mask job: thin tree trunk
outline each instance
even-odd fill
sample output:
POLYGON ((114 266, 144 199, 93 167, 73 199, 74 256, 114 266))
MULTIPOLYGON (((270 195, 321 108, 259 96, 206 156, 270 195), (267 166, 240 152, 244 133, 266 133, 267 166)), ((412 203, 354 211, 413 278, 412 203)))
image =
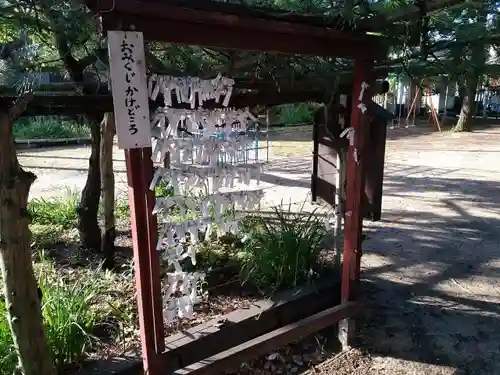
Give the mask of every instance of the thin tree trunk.
POLYGON ((114 267, 114 255, 115 251, 114 244, 116 234, 115 225, 115 183, 113 169, 113 139, 115 131, 114 114, 108 111, 104 116, 101 126, 101 158, 100 162, 102 189, 102 202, 104 217, 104 230, 102 238, 102 253, 104 257, 104 267, 110 269, 114 267))
POLYGON ((81 198, 78 209, 80 241, 82 248, 89 249, 97 251, 101 251, 101 234, 98 221, 98 213, 101 187, 100 174, 100 127, 91 119, 91 154, 89 160, 89 169, 85 187, 82 192, 81 198))
POLYGON ((51 353, 45 338, 41 312, 41 305, 38 295, 38 287, 33 268, 30 248, 31 236, 27 207, 30 187, 36 178, 34 174, 23 170, 18 161, 12 135, 12 116, 6 111, 0 110, 0 267, 2 272, 5 299, 8 319, 19 360, 19 367, 18 371, 25 375, 55 375, 55 370, 51 357, 51 353))
POLYGON ((472 120, 475 112, 475 105, 474 101, 476 94, 478 81, 477 77, 470 77, 468 80, 467 85, 465 89, 465 96, 463 99, 460 114, 458 121, 453 130, 457 132, 467 132, 471 131, 472 120))
MULTIPOLYGON (((487 49, 485 43, 479 38, 478 43, 474 43, 471 47, 470 54, 470 67, 466 74, 466 78, 465 97, 462 102, 462 106, 459 119, 453 130, 456 131, 471 131, 472 125, 472 120, 476 114, 475 101, 478 85, 485 71, 485 67, 487 54, 487 49)), ((487 35, 486 24, 488 10, 487 9, 487 2, 478 2, 478 7, 474 7, 474 9, 470 9, 470 19, 476 22, 482 29, 479 35, 487 35)))

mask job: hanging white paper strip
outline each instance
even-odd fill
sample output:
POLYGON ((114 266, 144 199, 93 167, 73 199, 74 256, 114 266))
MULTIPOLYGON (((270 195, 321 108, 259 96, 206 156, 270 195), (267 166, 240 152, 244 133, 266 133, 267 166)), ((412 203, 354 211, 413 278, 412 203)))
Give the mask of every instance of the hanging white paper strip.
POLYGON ((210 111, 196 108, 211 99, 225 107, 229 105, 234 83, 232 79, 220 76, 212 80, 202 80, 197 78, 150 75, 148 91, 151 99, 156 100, 159 94, 163 95, 166 107, 157 109, 151 120, 151 133, 154 138, 152 160, 159 164, 149 188, 153 190, 161 182, 173 191, 173 196, 157 198, 153 213, 158 214, 159 230, 157 249, 175 272, 167 274, 165 297, 167 301, 165 315, 167 320, 189 316, 194 313, 193 305, 200 300, 198 284, 202 274, 183 272, 182 264, 187 260, 196 265, 196 245, 201 240, 210 240, 215 228, 218 236, 228 233, 237 233, 240 216, 233 213, 237 210, 245 212, 253 210, 259 205, 264 194, 262 189, 250 189, 253 182, 259 186, 262 165, 248 162, 248 151, 254 141, 246 136, 249 123, 257 119, 247 110, 235 110, 224 108, 210 111), (174 101, 178 103, 190 103, 191 110, 169 108, 174 101), (171 213, 174 206, 182 221, 172 221, 171 213), (169 155, 169 169, 162 166, 167 154, 169 155))

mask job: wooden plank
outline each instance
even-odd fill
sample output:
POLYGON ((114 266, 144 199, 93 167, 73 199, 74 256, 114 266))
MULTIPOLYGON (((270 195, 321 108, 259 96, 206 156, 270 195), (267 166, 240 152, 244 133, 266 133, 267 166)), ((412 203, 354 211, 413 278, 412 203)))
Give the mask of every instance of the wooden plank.
POLYGON ((182 332, 171 335, 166 338, 166 349, 170 351, 184 346, 200 338, 220 331, 225 326, 237 324, 250 318, 254 318, 274 306, 272 300, 262 300, 260 301, 256 301, 249 309, 239 309, 231 312, 221 317, 209 321, 186 330, 182 332))
POLYGON ((204 24, 211 27, 218 26, 224 26, 233 30, 240 29, 244 29, 254 31, 260 31, 272 34, 278 33, 298 36, 319 37, 324 37, 336 40, 340 40, 354 42, 376 42, 381 41, 379 37, 367 34, 341 30, 328 27, 323 27, 311 26, 300 23, 292 23, 285 20, 270 20, 258 17, 248 15, 244 16, 213 11, 198 10, 177 6, 163 2, 157 2, 133 0, 122 0, 114 3, 114 12, 130 15, 140 16, 146 18, 159 18, 164 20, 204 24))
MULTIPOLYGON (((247 18, 256 19, 262 19, 274 21, 284 21, 297 24, 352 31, 355 29, 355 25, 343 23, 346 19, 340 15, 331 15, 327 17, 313 13, 294 12, 287 9, 279 9, 275 7, 249 6, 246 4, 214 1, 198 0, 174 0, 168 2, 170 6, 175 6, 188 9, 228 15, 234 15, 247 18)), ((95 12, 103 12, 111 8, 105 6, 112 5, 111 0, 98 0, 96 5, 96 0, 86 0, 87 5, 95 12)), ((162 0, 143 0, 143 2, 152 3, 166 3, 162 0)))
POLYGON ((365 217, 369 217, 372 221, 377 221, 381 219, 383 188, 384 169, 387 128, 387 124, 382 118, 375 118, 370 125, 370 135, 364 152, 371 156, 366 159, 364 168, 365 182, 364 192, 365 194, 365 203, 362 205, 365 212, 365 217))
POLYGON ((116 131, 119 149, 126 149, 147 147, 151 146, 151 128, 149 112, 149 101, 146 74, 146 63, 145 59, 143 35, 139 32, 108 31, 109 60, 114 110, 116 121, 116 131))
POLYGON ((167 338, 166 345, 167 351, 162 355, 165 362, 165 367, 169 372, 206 358, 282 326, 293 322, 340 303, 340 287, 338 278, 335 277, 316 284, 298 288, 279 294, 271 300, 263 300, 256 302, 254 306, 247 310, 239 310, 229 313, 220 319, 226 322, 221 326, 217 323, 218 319, 192 328, 167 338))
MULTIPOLYGON (((95 113, 100 114, 113 111, 113 105, 111 95, 74 95, 70 96, 44 95, 36 95, 33 100, 29 105, 23 116, 51 115, 69 115, 95 113)), ((230 106, 234 108, 243 108, 258 105, 266 105, 270 106, 289 103, 296 103, 308 101, 312 101, 323 102, 325 91, 311 89, 313 90, 288 91, 254 92, 235 94, 231 97, 230 106)), ((0 98, 0 104, 10 105, 17 97, 12 96, 0 98)), ((222 106, 211 100, 204 103, 204 108, 211 109, 222 106)), ((160 97, 156 102, 150 101, 150 108, 153 110, 162 104, 160 97)), ((188 109, 190 104, 178 104, 174 103, 172 107, 188 109)))
POLYGON ((173 372, 173 375, 203 375, 225 373, 229 371, 238 369, 241 364, 241 362, 276 349, 290 342, 298 340, 311 334, 334 324, 341 319, 357 314, 360 309, 358 304, 354 302, 349 302, 325 310, 301 320, 282 327, 243 343, 235 347, 173 372))
POLYGON ((188 22, 180 20, 170 20, 166 22, 163 18, 145 17, 123 13, 105 13, 102 17, 102 27, 106 30, 125 30, 129 29, 140 30, 144 33, 145 38, 149 40, 164 41, 176 44, 198 45, 213 48, 221 48, 235 50, 239 50, 320 56, 333 56, 349 58, 354 58, 360 56, 369 56, 374 59, 386 59, 387 49, 382 43, 381 39, 376 40, 362 36, 346 38, 337 33, 336 37, 330 35, 311 35, 307 33, 288 34, 279 31, 278 27, 274 26, 268 30, 255 29, 254 30, 236 26, 232 27, 216 24, 188 22))
POLYGON ((310 185, 311 193, 311 198, 312 202, 317 202, 318 192, 317 186, 318 172, 318 163, 319 141, 319 129, 320 124, 316 124, 316 120, 313 124, 312 141, 313 139, 313 168, 311 176, 311 187, 310 185))
POLYGON ((364 90, 363 100, 358 100, 362 89, 362 82, 370 83, 372 62, 368 60, 356 60, 356 72, 351 103, 351 126, 354 131, 354 142, 349 144, 347 162, 347 194, 343 257, 342 276, 342 302, 350 301, 355 299, 359 280, 359 270, 357 265, 361 254, 362 209, 361 202, 364 189, 364 174, 363 169, 365 161, 371 156, 365 153, 365 145, 368 139, 370 126, 368 113, 364 113, 358 108, 358 104, 371 102, 370 88, 364 90))
MULTIPOLYGON (((156 214, 153 214, 156 198, 154 190, 148 189, 146 193, 147 220, 148 238, 149 250, 148 254, 149 258, 150 288, 152 306, 152 318, 154 325, 155 349, 157 353, 162 353, 165 349, 165 335, 163 313, 162 285, 161 285, 159 252, 157 251, 158 233, 158 224, 156 214)), ((152 181, 154 174, 152 156, 152 147, 147 147, 142 149, 142 158, 144 181, 152 181)))
MULTIPOLYGON (((372 156, 366 153, 366 143, 369 136, 370 118, 368 111, 363 112, 358 105, 363 104, 368 106, 371 101, 371 88, 362 89, 363 84, 372 82, 373 61, 367 60, 355 60, 355 77, 351 101, 351 125, 354 135, 354 142, 349 144, 347 160, 347 175, 346 208, 344 234, 344 248, 342 254, 342 302, 354 301, 357 297, 360 275, 360 262, 362 250, 361 246, 362 226, 362 198, 364 194, 364 162, 372 156)), ((339 325, 339 337, 344 347, 349 346, 354 336, 354 321, 350 319, 343 319, 339 325)))
POLYGON ((147 223, 147 208, 146 195, 148 190, 149 182, 144 179, 143 167, 144 163, 142 150, 137 148, 125 150, 125 159, 127 170, 127 175, 131 221, 132 235, 132 244, 134 256, 135 280, 141 341, 142 345, 142 351, 144 372, 153 375, 158 375, 159 356, 156 352, 155 333, 153 309, 153 302, 151 292, 149 254, 149 243, 146 235, 148 226, 147 223))
POLYGON ((311 35, 315 33, 326 33, 332 31, 338 33, 350 33, 354 35, 361 35, 354 32, 354 26, 348 23, 340 16, 322 17, 264 8, 247 6, 233 3, 225 3, 210 1, 171 1, 167 3, 160 0, 122 0, 118 2, 111 0, 85 0, 86 4, 95 13, 104 13, 110 9, 115 12, 152 17, 158 17, 170 20, 179 20, 187 22, 204 23, 212 25, 243 26, 253 30, 257 29, 266 30, 279 29, 283 32, 294 34, 307 32, 311 35))

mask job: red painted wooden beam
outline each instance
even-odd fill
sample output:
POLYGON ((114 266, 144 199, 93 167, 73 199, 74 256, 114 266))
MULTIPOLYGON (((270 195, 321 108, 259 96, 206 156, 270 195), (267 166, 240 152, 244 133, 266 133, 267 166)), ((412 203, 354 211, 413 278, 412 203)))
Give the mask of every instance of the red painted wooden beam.
MULTIPOLYGON (((181 20, 165 20, 165 18, 114 12, 102 14, 102 29, 107 30, 137 30, 143 32, 145 39, 150 40, 170 42, 176 44, 197 45, 212 48, 286 54, 295 54, 317 56, 332 56, 348 58, 367 57, 374 59, 385 59, 387 55, 387 49, 382 42, 382 39, 364 35, 334 31, 321 35, 304 30, 293 33, 279 30, 280 21, 264 21, 272 23, 268 28, 251 29, 241 25, 245 21, 234 21, 234 26, 225 25, 217 23, 211 24, 207 22, 192 22, 181 20)), ((312 27, 320 31, 324 29, 312 27)))
POLYGON ((163 301, 161 287, 159 252, 157 251, 158 229, 157 217, 153 213, 156 200, 155 192, 149 189, 149 185, 153 178, 152 147, 142 148, 142 162, 143 176, 144 180, 147 184, 147 190, 145 195, 146 201, 146 209, 148 241, 148 253, 150 276, 150 284, 152 311, 152 320, 154 327, 154 341, 156 354, 161 353, 165 350, 165 335, 163 315, 163 301))
POLYGON ((125 151, 131 220, 132 236, 132 242, 134 257, 135 279, 142 350, 144 373, 152 375, 159 374, 160 357, 157 351, 157 329, 154 310, 157 306, 158 298, 151 293, 152 288, 151 277, 155 274, 151 272, 150 257, 150 248, 149 241, 151 237, 147 235, 152 224, 148 212, 148 203, 146 199, 149 188, 149 182, 146 178, 144 166, 146 165, 142 149, 133 149, 125 151))
MULTIPOLYGON (((368 111, 364 115, 358 106, 361 102, 366 105, 371 101, 371 88, 365 89, 362 101, 359 100, 363 82, 370 84, 373 76, 373 61, 365 60, 355 60, 355 67, 354 83, 352 95, 351 118, 351 126, 354 130, 354 143, 348 147, 347 168, 346 214, 344 232, 344 247, 342 257, 342 274, 341 297, 342 303, 355 300, 357 296, 360 274, 361 242, 363 213, 362 208, 362 199, 364 191, 364 176, 363 169, 364 159, 370 156, 363 153, 364 145, 368 138, 370 125, 368 111)), ((340 323, 339 335, 343 345, 349 345, 354 333, 354 325, 352 320, 347 319, 340 323)))
POLYGON ((352 302, 343 303, 272 331, 240 344, 232 348, 219 353, 171 373, 173 375, 211 375, 227 373, 229 371, 236 371, 240 368, 242 361, 248 360, 276 349, 288 343, 299 340, 318 331, 334 324, 345 317, 351 317, 359 313, 360 307, 358 303, 352 302))

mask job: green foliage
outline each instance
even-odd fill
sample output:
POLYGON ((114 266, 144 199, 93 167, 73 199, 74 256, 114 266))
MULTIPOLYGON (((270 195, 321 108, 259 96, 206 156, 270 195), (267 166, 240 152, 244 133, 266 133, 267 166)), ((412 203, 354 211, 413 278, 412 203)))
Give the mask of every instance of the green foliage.
POLYGON ((88 125, 78 124, 72 121, 43 119, 33 119, 28 121, 24 120, 14 123, 13 132, 14 138, 19 140, 26 139, 55 139, 78 138, 90 138, 90 128, 88 125))
POLYGON ((56 225, 60 226, 64 229, 76 228, 78 221, 77 210, 79 202, 79 194, 75 190, 67 189, 64 195, 60 197, 54 197, 46 199, 42 198, 37 198, 31 199, 28 205, 28 210, 31 216, 33 223, 44 225, 56 225))
MULTIPOLYGON (((131 325, 134 315, 131 311, 131 304, 125 299, 115 297, 126 292, 132 295, 133 284, 131 276, 126 274, 117 274, 97 268, 81 270, 77 273, 64 269, 57 269, 48 261, 41 254, 42 261, 35 265, 36 274, 43 294, 42 307, 42 313, 47 341, 51 350, 54 363, 59 372, 63 372, 66 367, 82 360, 101 343, 98 335, 104 326, 111 334, 120 335, 122 327, 131 325)), ((17 363, 10 330, 6 320, 5 302, 0 298, 0 375, 12 375, 17 363)))
POLYGON ((11 334, 10 328, 8 324, 7 317, 7 313, 5 303, 3 299, 0 299, 0 375, 11 375, 16 367, 18 361, 16 356, 11 334))
POLYGON ((242 224, 242 230, 246 237, 244 242, 242 274, 245 279, 266 293, 273 293, 278 290, 292 287, 303 283, 310 279, 315 274, 319 254, 321 250, 321 243, 326 233, 324 225, 315 215, 315 211, 305 216, 280 207, 276 207, 272 218, 249 217, 242 224))
POLYGON ((47 224, 40 224, 34 223, 29 226, 32 233, 32 247, 39 249, 54 247, 56 245, 62 244, 79 243, 79 234, 77 228, 70 228, 68 229, 61 225, 47 224))
POLYGON ((98 313, 93 305, 103 291, 97 279, 89 283, 80 282, 67 284, 63 278, 59 277, 53 269, 47 267, 41 275, 39 284, 44 296, 42 312, 46 329, 45 333, 51 349, 54 363, 58 369, 65 365, 81 360, 83 355, 87 352, 95 339, 92 332, 99 319, 98 313))
POLYGON ((305 104, 290 104, 288 105, 282 105, 278 107, 278 112, 277 116, 278 120, 278 123, 289 124, 296 124, 306 122, 311 122, 313 114, 313 109, 311 105, 305 104))
POLYGON ((155 189, 155 193, 156 197, 169 197, 174 196, 174 192, 173 187, 167 186, 167 184, 163 181, 162 181, 156 185, 155 189))
POLYGON ((239 269, 240 263, 239 265, 240 257, 239 259, 240 251, 239 240, 230 236, 227 236, 222 238, 208 241, 203 241, 198 245, 196 253, 196 266, 192 266, 190 262, 187 263, 186 270, 191 271, 200 270, 209 270, 223 267, 232 266, 236 269, 239 269))
POLYGON ((117 199, 115 202, 115 214, 116 218, 130 218, 130 208, 129 204, 128 199, 124 198, 126 199, 117 199))
MULTIPOLYGON (((34 198, 29 201, 28 206, 28 211, 32 220, 30 227, 33 235, 32 241, 35 248, 44 248, 51 247, 58 244, 65 244, 78 242, 78 216, 77 211, 79 204, 80 196, 79 192, 73 189, 67 188, 65 192, 62 196, 46 198, 34 198)), ((115 216, 118 218, 126 218, 130 217, 130 209, 127 199, 120 198, 115 201, 115 216)), ((99 211, 102 215, 102 206, 100 206, 99 211)))

